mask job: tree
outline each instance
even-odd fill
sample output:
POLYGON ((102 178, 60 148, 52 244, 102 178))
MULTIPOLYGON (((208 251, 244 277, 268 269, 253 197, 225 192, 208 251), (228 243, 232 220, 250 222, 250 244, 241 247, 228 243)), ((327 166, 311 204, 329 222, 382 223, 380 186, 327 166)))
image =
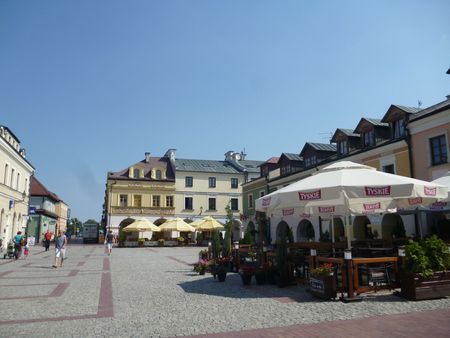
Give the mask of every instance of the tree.
POLYGON ((68 231, 73 234, 73 235, 78 236, 82 229, 82 222, 80 221, 75 217, 76 218, 72 218, 68 221, 67 230, 68 231))

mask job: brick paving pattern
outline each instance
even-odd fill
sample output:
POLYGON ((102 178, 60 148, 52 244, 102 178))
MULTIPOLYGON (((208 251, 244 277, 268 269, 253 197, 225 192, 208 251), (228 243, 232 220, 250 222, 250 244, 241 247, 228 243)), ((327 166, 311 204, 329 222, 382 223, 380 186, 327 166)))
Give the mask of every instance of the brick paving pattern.
POLYGON ((162 337, 208 335, 215 337, 316 337, 450 337, 450 298, 417 302, 406 301, 387 292, 367 295, 362 303, 346 304, 337 301, 327 302, 315 300, 301 285, 280 289, 274 286, 242 286, 239 275, 229 274, 225 283, 216 282, 211 275, 198 276, 189 265, 197 259, 198 248, 146 248, 114 249, 111 256, 106 256, 103 246, 71 245, 68 250, 68 259, 61 269, 52 269, 53 257, 51 253, 43 254, 43 247, 34 247, 26 260, 0 260, 0 337, 23 336, 43 338, 56 330, 59 336, 92 337, 96 336, 125 337, 162 337))

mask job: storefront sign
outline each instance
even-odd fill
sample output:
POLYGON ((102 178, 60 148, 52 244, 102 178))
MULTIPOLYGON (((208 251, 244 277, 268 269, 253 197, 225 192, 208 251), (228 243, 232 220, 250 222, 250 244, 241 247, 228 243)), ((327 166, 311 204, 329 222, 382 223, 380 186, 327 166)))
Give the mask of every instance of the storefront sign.
POLYGON ((427 196, 436 196, 437 190, 437 188, 424 187, 424 194, 427 196))
POLYGON ((365 187, 365 190, 366 196, 390 196, 391 192, 391 186, 385 186, 383 187, 365 187))
POLYGON ((299 198, 302 201, 316 200, 320 200, 321 198, 321 190, 316 190, 318 191, 306 192, 298 192, 299 198))

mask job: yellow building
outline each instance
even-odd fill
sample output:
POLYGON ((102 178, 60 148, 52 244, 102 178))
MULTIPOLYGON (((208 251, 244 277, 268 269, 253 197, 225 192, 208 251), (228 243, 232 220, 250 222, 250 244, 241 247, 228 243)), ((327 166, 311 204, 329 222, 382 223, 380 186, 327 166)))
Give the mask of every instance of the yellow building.
POLYGON ((123 227, 131 223, 135 218, 146 218, 153 222, 155 222, 162 218, 173 217, 175 214, 175 181, 174 170, 170 161, 169 157, 151 157, 149 153, 145 153, 145 159, 126 168, 117 172, 108 172, 107 178, 104 211, 104 218, 107 228, 112 230, 117 233, 120 227, 123 227))
POLYGON ((25 150, 21 148, 19 139, 14 135, 10 129, 4 126, 0 126, 0 238, 2 247, 5 248, 7 244, 18 231, 25 232, 26 226, 28 219, 29 195, 29 190, 31 178, 34 172, 34 167, 25 159, 25 150))

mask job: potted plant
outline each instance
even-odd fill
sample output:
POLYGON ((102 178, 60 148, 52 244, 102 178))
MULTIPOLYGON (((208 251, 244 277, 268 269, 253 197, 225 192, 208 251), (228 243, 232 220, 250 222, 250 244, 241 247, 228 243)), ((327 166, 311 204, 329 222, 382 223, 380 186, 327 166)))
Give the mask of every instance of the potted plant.
POLYGON ((144 245, 144 243, 145 239, 143 238, 139 238, 138 241, 138 245, 139 247, 143 247, 144 245))
POLYGON ((229 256, 225 256, 223 257, 219 257, 216 261, 218 267, 217 270, 217 274, 219 282, 224 282, 226 278, 227 273, 229 270, 229 266, 231 259, 231 257, 229 256))
POLYGON ((163 247, 165 243, 165 240, 161 238, 161 239, 158 240, 158 245, 161 247, 163 247))
POLYGON ((263 267, 259 267, 255 272, 255 276, 256 284, 258 285, 262 285, 266 284, 266 280, 267 280, 266 276, 267 272, 265 268, 263 267))
POLYGON ((245 285, 250 285, 252 277, 256 270, 256 268, 252 265, 242 265, 239 270, 239 273, 241 277, 242 283, 245 285))
POLYGON ((401 288, 401 296, 411 300, 416 300, 431 299, 450 296, 450 273, 448 270, 450 266, 450 256, 448 246, 444 241, 433 235, 432 237, 420 242, 410 240, 405 247, 405 260, 402 270, 399 274, 399 280, 401 288))
POLYGON ((206 249, 202 250, 200 250, 199 253, 199 259, 207 259, 208 255, 208 250, 206 249))
POLYGON ((194 266, 194 270, 200 274, 198 275, 204 275, 210 264, 210 263, 208 260, 204 259, 200 259, 194 266))
POLYGON ((182 236, 180 236, 177 238, 178 244, 179 246, 183 245, 185 240, 182 236))
POLYGON ((332 263, 325 263, 310 271, 310 292, 315 296, 321 299, 328 300, 336 298, 337 294, 336 281, 335 277, 332 263))

